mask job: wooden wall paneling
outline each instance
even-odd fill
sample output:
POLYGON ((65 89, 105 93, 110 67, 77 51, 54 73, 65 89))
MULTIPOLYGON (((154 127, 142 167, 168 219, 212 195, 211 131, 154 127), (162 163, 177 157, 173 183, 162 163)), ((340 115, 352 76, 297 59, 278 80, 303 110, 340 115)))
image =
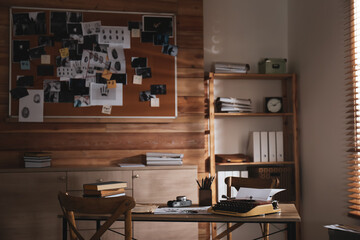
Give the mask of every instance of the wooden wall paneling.
POLYGON ((204 73, 203 69, 197 68, 182 68, 178 67, 177 71, 177 77, 180 78, 202 78, 204 77, 204 73))
POLYGON ((59 150, 94 150, 98 149, 109 150, 129 150, 152 149, 195 149, 204 148, 203 133, 159 133, 155 134, 151 133, 124 133, 120 134, 116 133, 76 133, 70 134, 54 133, 50 134, 34 133, 28 134, 12 133, 10 134, 1 134, 0 137, 0 150, 14 150, 16 149, 26 151, 42 151, 44 148, 52 151, 59 150))
POLYGON ((99 121, 99 123, 84 123, 80 121, 76 123, 64 123, 60 121, 49 123, 17 123, 6 121, 8 110, 8 83, 9 31, 9 6, 30 6, 30 2, 23 0, 14 0, 0 2, 0 31, 5 37, 0 40, 0 77, 5 80, 0 83, 0 145, 0 167, 22 166, 22 155, 24 151, 41 150, 53 151, 53 166, 60 166, 72 165, 77 166, 97 165, 102 166, 113 166, 118 161, 125 161, 149 151, 172 152, 181 152, 185 154, 184 164, 193 164, 198 165, 198 172, 205 172, 204 113, 203 82, 203 38, 202 1, 196 0, 160 0, 152 1, 144 0, 126 1, 104 0, 87 0, 73 1, 67 0, 46 2, 42 0, 35 0, 31 2, 31 7, 38 8, 53 8, 128 11, 176 13, 177 17, 177 31, 179 51, 178 60, 178 118, 168 123, 131 123, 133 122, 117 123, 99 121))
POLYGON ((178 67, 187 67, 203 69, 204 62, 203 61, 204 57, 203 53, 203 49, 182 48, 181 48, 181 52, 180 50, 178 54, 177 63, 178 67))
POLYGON ((134 0, 130 1, 120 0, 108 0, 104 1, 96 0, 79 0, 75 1, 69 0, 58 0, 48 1, 38 0, 34 0, 30 3, 26 0, 3 0, 0 4, 1 7, 21 6, 37 8, 60 8, 75 9, 88 10, 86 9, 95 10, 118 11, 152 12, 167 13, 175 13, 177 10, 177 0, 152 0, 151 2, 146 0, 134 0))
POLYGON ((178 78, 178 87, 177 91, 178 96, 204 96, 204 89, 203 78, 178 78))

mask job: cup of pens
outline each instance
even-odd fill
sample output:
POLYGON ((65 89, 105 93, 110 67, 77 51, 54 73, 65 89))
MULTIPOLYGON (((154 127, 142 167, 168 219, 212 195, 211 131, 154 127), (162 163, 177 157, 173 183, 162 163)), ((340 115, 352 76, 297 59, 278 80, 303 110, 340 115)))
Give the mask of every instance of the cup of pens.
POLYGON ((212 193, 211 186, 213 181, 215 177, 213 177, 209 176, 211 177, 206 177, 204 178, 200 181, 196 180, 199 187, 199 206, 211 206, 212 204, 212 193))

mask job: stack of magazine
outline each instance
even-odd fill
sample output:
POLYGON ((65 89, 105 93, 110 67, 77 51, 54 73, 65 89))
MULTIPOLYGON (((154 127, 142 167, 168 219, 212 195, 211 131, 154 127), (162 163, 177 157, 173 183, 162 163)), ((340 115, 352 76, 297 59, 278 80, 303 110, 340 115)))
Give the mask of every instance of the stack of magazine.
POLYGON ((177 165, 182 165, 183 163, 183 154, 171 153, 156 153, 148 152, 150 153, 146 153, 146 164, 149 166, 156 166, 177 165))
POLYGON ((247 73, 250 69, 250 68, 249 64, 231 63, 215 63, 214 65, 215 69, 215 73, 247 73))
POLYGON ((252 104, 250 99, 245 99, 229 97, 218 97, 215 102, 216 111, 219 112, 240 112, 238 113, 245 112, 253 112, 252 104))
POLYGON ((51 165, 51 153, 49 152, 25 152, 23 156, 24 160, 25 168, 40 167, 50 167, 51 165))

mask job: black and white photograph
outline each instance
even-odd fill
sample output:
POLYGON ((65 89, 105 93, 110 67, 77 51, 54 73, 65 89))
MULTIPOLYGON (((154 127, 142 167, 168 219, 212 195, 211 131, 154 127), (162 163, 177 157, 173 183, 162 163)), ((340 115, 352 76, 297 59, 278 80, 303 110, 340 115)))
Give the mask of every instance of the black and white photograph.
POLYGON ((71 34, 78 35, 82 35, 82 27, 81 23, 68 22, 67 25, 67 31, 71 36, 71 34))
POLYGON ((156 96, 151 94, 151 92, 149 91, 141 91, 139 96, 139 100, 142 102, 146 101, 150 101, 151 98, 156 98, 156 96))
POLYGON ((27 88, 23 87, 17 87, 15 88, 14 88, 10 90, 11 96, 14 99, 19 99, 24 97, 28 95, 29 95, 27 88))
POLYGON ((27 60, 29 59, 29 55, 28 51, 30 46, 30 41, 24 40, 14 40, 13 43, 13 62, 18 62, 22 61, 27 60))
POLYGON ((42 90, 28 90, 29 94, 25 97, 24 97, 19 100, 19 122, 43 122, 43 115, 44 95, 44 91, 42 90))
POLYGON ((12 17, 13 17, 13 24, 14 36, 25 35, 29 35, 46 34, 46 24, 45 13, 43 12, 30 12, 26 13, 14 13, 12 17))
POLYGON ((61 90, 61 85, 60 81, 56 80, 44 80, 43 84, 44 94, 44 102, 48 102, 57 103, 59 102, 59 93, 61 90))
POLYGON ((29 49, 29 56, 31 60, 34 59, 40 59, 41 57, 41 55, 45 55, 46 54, 45 47, 43 46, 39 46, 37 47, 36 47, 29 49))
POLYGON ((82 22, 82 32, 84 36, 98 34, 100 33, 101 23, 101 21, 94 21, 90 22, 82 22))
POLYGON ((71 91, 74 95, 88 95, 89 93, 89 89, 90 88, 86 87, 86 80, 84 79, 79 79, 71 78, 70 81, 69 87, 71 91))
POLYGON ((151 85, 150 88, 151 94, 154 95, 160 94, 162 95, 166 94, 166 86, 165 84, 162 84, 158 85, 151 85))
POLYGON ((131 60, 131 67, 134 68, 143 67, 147 67, 147 58, 141 57, 132 57, 131 60))
POLYGON ((54 37, 56 41, 62 41, 60 40, 68 37, 67 28, 67 12, 51 12, 50 25, 50 32, 54 34, 54 37))
POLYGON ((54 76, 54 66, 52 65, 38 65, 37 68, 37 75, 40 76, 54 76))
POLYGON ((58 67, 70 67, 70 59, 69 57, 65 57, 63 58, 60 56, 56 56, 55 60, 57 68, 58 67))
POLYGON ((163 45, 162 49, 162 53, 167 54, 173 56, 177 56, 178 52, 178 47, 174 45, 170 45, 170 44, 168 45, 163 45))
POLYGON ((136 68, 135 71, 136 75, 141 75, 143 79, 146 78, 150 78, 152 77, 151 68, 147 67, 145 68, 136 68))
POLYGON ((52 36, 39 36, 38 39, 38 46, 54 46, 54 37, 52 36))
POLYGON ((24 76, 18 75, 17 77, 16 86, 19 87, 33 87, 34 85, 34 76, 30 75, 24 76))
POLYGON ((169 16, 148 16, 144 15, 143 18, 143 31, 146 32, 154 32, 164 34, 166 34, 170 36, 173 36, 173 17, 169 16))
POLYGON ((116 73, 112 74, 110 80, 116 80, 116 83, 122 83, 124 85, 128 84, 127 83, 127 74, 114 74, 116 73))
POLYGON ((68 48, 70 50, 77 50, 78 41, 77 40, 69 39, 63 39, 62 42, 62 48, 68 48))
POLYGON ((121 84, 117 84, 115 88, 108 89, 106 84, 91 83, 90 88, 90 103, 92 106, 101 105, 122 106, 123 104, 123 85, 121 84))
POLYGON ((101 26, 101 27, 98 39, 99 44, 115 44, 120 45, 124 48, 130 48, 130 32, 127 27, 109 26, 101 26))
POLYGON ((115 46, 108 47, 108 51, 107 55, 111 64, 110 67, 110 71, 114 73, 126 73, 126 68, 125 55, 123 47, 119 46, 113 47, 115 46))

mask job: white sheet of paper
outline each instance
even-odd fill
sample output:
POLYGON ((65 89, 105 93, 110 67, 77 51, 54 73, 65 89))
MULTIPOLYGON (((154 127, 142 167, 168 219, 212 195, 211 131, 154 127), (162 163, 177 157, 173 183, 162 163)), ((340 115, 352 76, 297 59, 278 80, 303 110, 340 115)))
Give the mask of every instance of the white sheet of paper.
POLYGON ((106 84, 91 83, 90 86, 90 104, 93 106, 99 105, 104 106, 102 105, 117 106, 122 106, 123 104, 123 84, 119 83, 117 83, 116 88, 108 89, 106 85, 106 84))
POLYGON ((19 103, 19 122, 43 122, 43 115, 44 95, 44 91, 42 90, 28 90, 29 95, 26 96, 22 98, 20 98, 19 103))
POLYGON ((111 26, 101 26, 101 29, 99 35, 99 39, 98 37, 99 44, 113 44, 120 45, 125 49, 129 49, 130 47, 130 32, 127 27, 111 26))
POLYGON ((247 199, 263 201, 270 201, 275 194, 279 192, 286 190, 284 189, 265 189, 253 188, 249 188, 241 187, 238 192, 236 196, 236 199, 247 199))
POLYGON ((175 207, 171 207, 157 208, 154 212, 154 214, 209 214, 207 210, 211 207, 209 206, 206 206, 202 207, 181 207, 177 208, 175 207))

